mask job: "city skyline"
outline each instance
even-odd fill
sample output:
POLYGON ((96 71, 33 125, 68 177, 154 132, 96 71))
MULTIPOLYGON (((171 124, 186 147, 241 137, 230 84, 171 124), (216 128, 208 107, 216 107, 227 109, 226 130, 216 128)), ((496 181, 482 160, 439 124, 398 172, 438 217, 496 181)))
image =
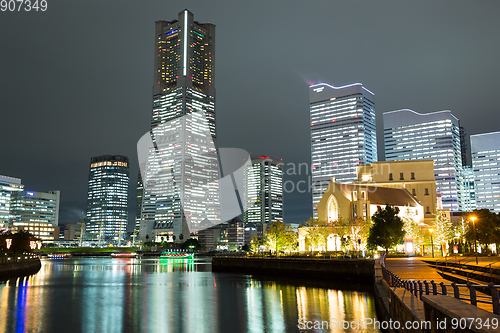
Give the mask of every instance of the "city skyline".
MULTIPOLYGON (((494 99, 500 66, 496 60, 500 54, 500 46, 495 37, 500 25, 495 18, 500 6, 495 2, 483 2, 481 8, 464 2, 455 4, 454 8, 436 3, 400 4, 389 2, 359 6, 337 2, 305 5, 300 2, 272 2, 260 10, 256 5, 227 3, 225 10, 200 2, 162 4, 155 1, 148 2, 148 7, 125 6, 119 16, 112 4, 67 4, 51 1, 49 11, 29 17, 37 27, 36 40, 27 39, 30 30, 19 13, 2 14, 0 41, 9 52, 2 54, 0 82, 2 118, 6 125, 1 134, 0 174, 22 179, 27 189, 36 191, 61 190, 61 223, 76 222, 85 210, 88 158, 105 154, 129 155, 131 163, 131 183, 135 184, 138 167, 134 157, 136 140, 149 129, 148 116, 151 112, 151 60, 155 46, 150 36, 154 30, 153 22, 162 18, 172 18, 186 6, 202 22, 208 21, 217 24, 218 138, 219 146, 241 148, 258 155, 282 156, 284 163, 309 163, 309 85, 324 82, 337 86, 359 82, 375 93, 379 160, 383 159, 382 112, 407 108, 423 113, 449 109, 457 117, 469 135, 498 131, 498 109, 494 99), (73 26, 71 33, 59 28, 78 13, 93 23, 84 27, 73 26), (121 31, 113 21, 136 17, 121 31), (296 40, 305 40, 304 47, 297 49, 296 40), (306 28, 296 28, 296 22, 308 23, 306 28), (254 25, 255 17, 266 24, 254 25), (234 40, 241 40, 244 45, 236 47, 234 40), (268 133, 273 133, 273 143, 269 144, 268 133), (97 11, 99 16, 89 19, 97 11)), ((302 222, 310 216, 310 193, 285 193, 285 222, 302 222)), ((129 223, 135 215, 135 191, 130 190, 129 223)), ((285 172, 285 180, 300 181, 305 175, 288 176, 285 172)))

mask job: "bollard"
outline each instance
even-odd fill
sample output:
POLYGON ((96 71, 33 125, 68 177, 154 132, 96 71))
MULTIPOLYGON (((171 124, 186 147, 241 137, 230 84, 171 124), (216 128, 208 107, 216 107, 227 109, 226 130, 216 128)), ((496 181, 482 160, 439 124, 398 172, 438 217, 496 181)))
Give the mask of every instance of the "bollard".
POLYGON ((436 283, 432 280, 431 281, 433 291, 433 295, 437 295, 438 294, 437 291, 437 287, 436 283))
POLYGON ((476 290, 474 286, 473 287, 471 282, 468 282, 467 285, 468 289, 469 287, 470 297, 470 303, 475 306, 477 306, 476 290))
POLYGON ((442 281, 440 284, 442 290, 441 294, 445 296, 447 295, 447 291, 446 287, 442 281))
POLYGON ((451 284, 454 290, 454 297, 458 299, 460 299, 459 290, 459 289, 455 282, 454 282, 451 284))
POLYGON ((498 315, 500 315, 499 297, 499 293, 498 289, 493 286, 496 285, 492 282, 491 281, 488 285, 489 288, 491 293, 492 298, 493 312, 494 313, 498 315))

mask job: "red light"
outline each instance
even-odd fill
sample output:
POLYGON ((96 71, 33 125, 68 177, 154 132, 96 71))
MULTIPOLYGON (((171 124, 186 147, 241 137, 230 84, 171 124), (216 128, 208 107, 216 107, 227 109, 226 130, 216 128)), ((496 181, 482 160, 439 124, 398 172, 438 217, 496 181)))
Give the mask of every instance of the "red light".
POLYGON ((311 126, 314 126, 314 123, 311 123, 311 126))
POLYGON ((315 206, 312 208, 315 210, 318 208, 315 206))
POLYGON ((260 156, 261 159, 267 159, 270 157, 268 156, 260 156))
POLYGON ((335 122, 335 119, 332 119, 332 122, 335 122))
POLYGON ((353 117, 357 118, 359 116, 356 115, 353 117))

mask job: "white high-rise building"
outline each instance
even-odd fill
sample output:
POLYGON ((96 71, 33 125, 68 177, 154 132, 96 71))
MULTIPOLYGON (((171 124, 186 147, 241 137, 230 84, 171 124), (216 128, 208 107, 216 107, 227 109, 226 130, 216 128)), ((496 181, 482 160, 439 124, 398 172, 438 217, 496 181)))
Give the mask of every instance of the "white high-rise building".
POLYGON ((317 205, 330 183, 332 176, 338 182, 353 182, 357 177, 356 167, 361 164, 370 163, 377 161, 377 151, 374 94, 359 83, 339 87, 335 87, 324 83, 310 86, 310 110, 311 144, 312 193, 313 217, 317 218, 317 205))
POLYGON ((488 209, 496 213, 500 213, 500 131, 474 135, 470 135, 472 161, 475 180, 476 201, 477 209, 488 209))
POLYGON ((383 113, 384 127, 385 159, 389 161, 395 161, 421 159, 431 159, 435 160, 434 169, 437 190, 441 195, 443 209, 449 209, 453 211, 460 211, 463 205, 462 192, 462 162, 458 119, 448 110, 424 114, 407 109, 388 112, 383 113))
POLYGON ((244 194, 243 205, 244 211, 243 218, 245 223, 253 223, 257 228, 258 235, 262 235, 263 227, 263 223, 268 224, 276 220, 283 222, 283 164, 281 160, 276 158, 271 158, 266 156, 251 157, 251 165, 246 168, 244 172, 244 194))
POLYGON ((12 218, 11 207, 13 195, 14 194, 23 190, 24 186, 21 183, 21 179, 17 178, 0 175, 0 229, 7 228, 9 227, 9 223, 12 218))

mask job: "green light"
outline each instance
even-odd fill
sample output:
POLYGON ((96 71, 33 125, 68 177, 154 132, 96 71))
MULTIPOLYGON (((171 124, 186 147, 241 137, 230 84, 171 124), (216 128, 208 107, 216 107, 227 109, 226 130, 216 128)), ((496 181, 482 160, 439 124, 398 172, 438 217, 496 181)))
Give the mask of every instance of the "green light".
POLYGON ((202 37, 206 37, 204 35, 194 30, 193 31, 194 33, 202 37))

